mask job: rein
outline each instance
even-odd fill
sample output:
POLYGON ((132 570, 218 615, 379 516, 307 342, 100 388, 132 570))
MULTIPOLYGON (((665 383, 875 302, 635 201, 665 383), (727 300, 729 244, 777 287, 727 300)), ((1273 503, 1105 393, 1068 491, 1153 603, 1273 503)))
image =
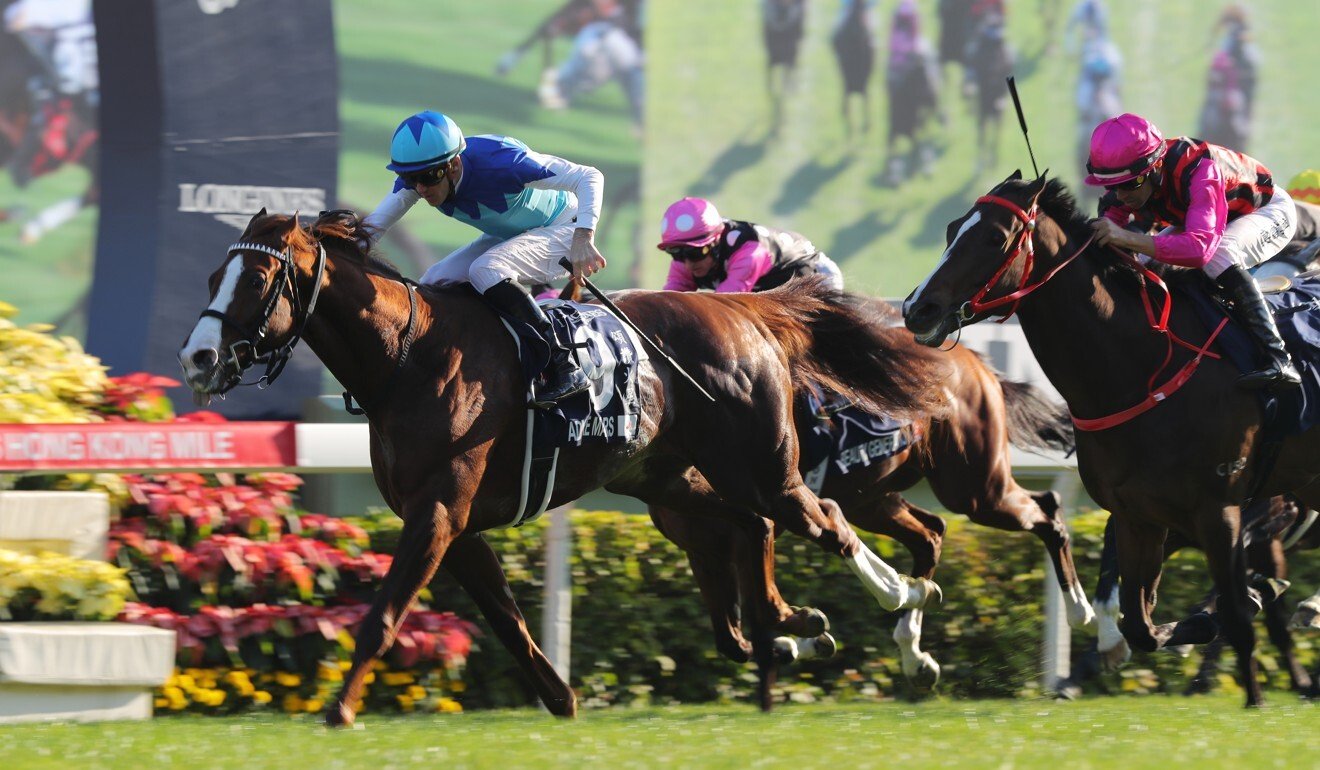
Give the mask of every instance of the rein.
MULTIPOLYGON (((1221 358, 1209 349, 1228 321, 1223 319, 1202 345, 1198 346, 1181 339, 1168 328, 1172 305, 1172 296, 1163 280, 1129 253, 1111 248, 1122 260, 1136 271, 1141 285, 1140 295, 1151 330, 1164 336, 1168 347, 1164 360, 1148 380, 1148 396, 1135 405, 1111 414, 1096 418, 1080 418, 1073 414, 1072 420, 1076 428, 1085 431, 1099 431, 1123 424, 1153 408, 1188 382, 1204 357, 1221 358), (1194 352, 1195 356, 1171 377, 1156 388, 1155 380, 1170 364, 1175 343, 1194 352), (1166 295, 1157 320, 1152 301, 1150 284, 1157 286, 1166 295)), ((1002 323, 1016 313, 1022 299, 1045 284, 1086 250, 1094 240, 1094 234, 1036 283, 1027 285, 1034 261, 1033 235, 1039 210, 1035 201, 1028 210, 1011 201, 995 195, 986 195, 976 199, 978 204, 989 203, 1006 209, 1024 225, 1010 247, 1007 258, 985 285, 958 310, 959 321, 965 321, 982 312, 1013 303, 1012 308, 998 320, 1002 323), (982 301, 1018 257, 1024 253, 1026 262, 1019 288, 1010 294, 987 301, 982 301)))

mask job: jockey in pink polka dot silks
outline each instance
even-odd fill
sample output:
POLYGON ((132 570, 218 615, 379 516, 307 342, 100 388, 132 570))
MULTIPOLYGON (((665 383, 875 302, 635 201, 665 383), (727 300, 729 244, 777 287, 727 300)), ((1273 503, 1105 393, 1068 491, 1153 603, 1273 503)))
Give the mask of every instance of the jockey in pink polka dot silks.
POLYGON ((686 197, 670 205, 661 221, 661 241, 657 246, 673 258, 664 290, 687 291, 707 289, 719 292, 743 292, 767 290, 785 284, 792 278, 817 274, 825 277, 830 287, 842 291, 843 277, 837 265, 802 235, 744 221, 724 219, 712 203, 702 198, 686 197))

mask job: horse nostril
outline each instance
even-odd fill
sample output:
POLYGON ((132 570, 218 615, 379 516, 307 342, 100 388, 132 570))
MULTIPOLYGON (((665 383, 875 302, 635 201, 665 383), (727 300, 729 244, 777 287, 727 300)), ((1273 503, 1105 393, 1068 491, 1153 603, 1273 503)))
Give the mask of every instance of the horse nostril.
POLYGON ((937 312, 933 303, 927 302, 919 302, 908 309, 905 315, 906 326, 910 329, 916 331, 924 330, 928 328, 933 317, 937 312))
POLYGON ((218 351, 209 348, 196 351, 191 358, 193 363, 198 369, 207 370, 214 368, 218 360, 218 351))

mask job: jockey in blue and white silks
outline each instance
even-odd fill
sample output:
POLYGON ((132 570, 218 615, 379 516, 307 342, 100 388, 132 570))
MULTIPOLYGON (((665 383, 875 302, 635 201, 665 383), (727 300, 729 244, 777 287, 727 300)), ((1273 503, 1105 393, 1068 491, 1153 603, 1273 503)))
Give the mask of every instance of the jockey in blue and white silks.
POLYGON ((587 388, 588 381, 570 352, 557 344, 547 319, 523 286, 560 280, 569 274, 558 262, 566 257, 577 276, 590 276, 607 264, 592 242, 603 195, 603 177, 600 170, 534 151, 518 140, 506 136, 484 135, 465 138, 455 123, 443 114, 427 111, 409 117, 396 129, 391 146, 391 163, 386 167, 398 175, 392 190, 363 221, 375 241, 417 203, 422 200, 442 213, 479 229, 482 235, 450 254, 424 273, 421 283, 470 283, 496 308, 540 331, 552 348, 551 364, 555 377, 536 398, 538 404, 550 403, 587 388))

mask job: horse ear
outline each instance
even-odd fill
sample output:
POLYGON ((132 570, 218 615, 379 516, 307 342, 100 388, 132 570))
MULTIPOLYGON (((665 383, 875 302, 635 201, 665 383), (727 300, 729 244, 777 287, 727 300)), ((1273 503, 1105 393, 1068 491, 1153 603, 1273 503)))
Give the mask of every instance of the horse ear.
POLYGON ((267 215, 267 211, 264 206, 260 211, 255 214, 249 221, 241 237, 246 237, 251 231, 256 222, 267 215))
POLYGON ((1013 181, 1018 181, 1022 179, 1022 174, 1020 169, 1017 169, 1001 183, 1001 185, 1013 181))

